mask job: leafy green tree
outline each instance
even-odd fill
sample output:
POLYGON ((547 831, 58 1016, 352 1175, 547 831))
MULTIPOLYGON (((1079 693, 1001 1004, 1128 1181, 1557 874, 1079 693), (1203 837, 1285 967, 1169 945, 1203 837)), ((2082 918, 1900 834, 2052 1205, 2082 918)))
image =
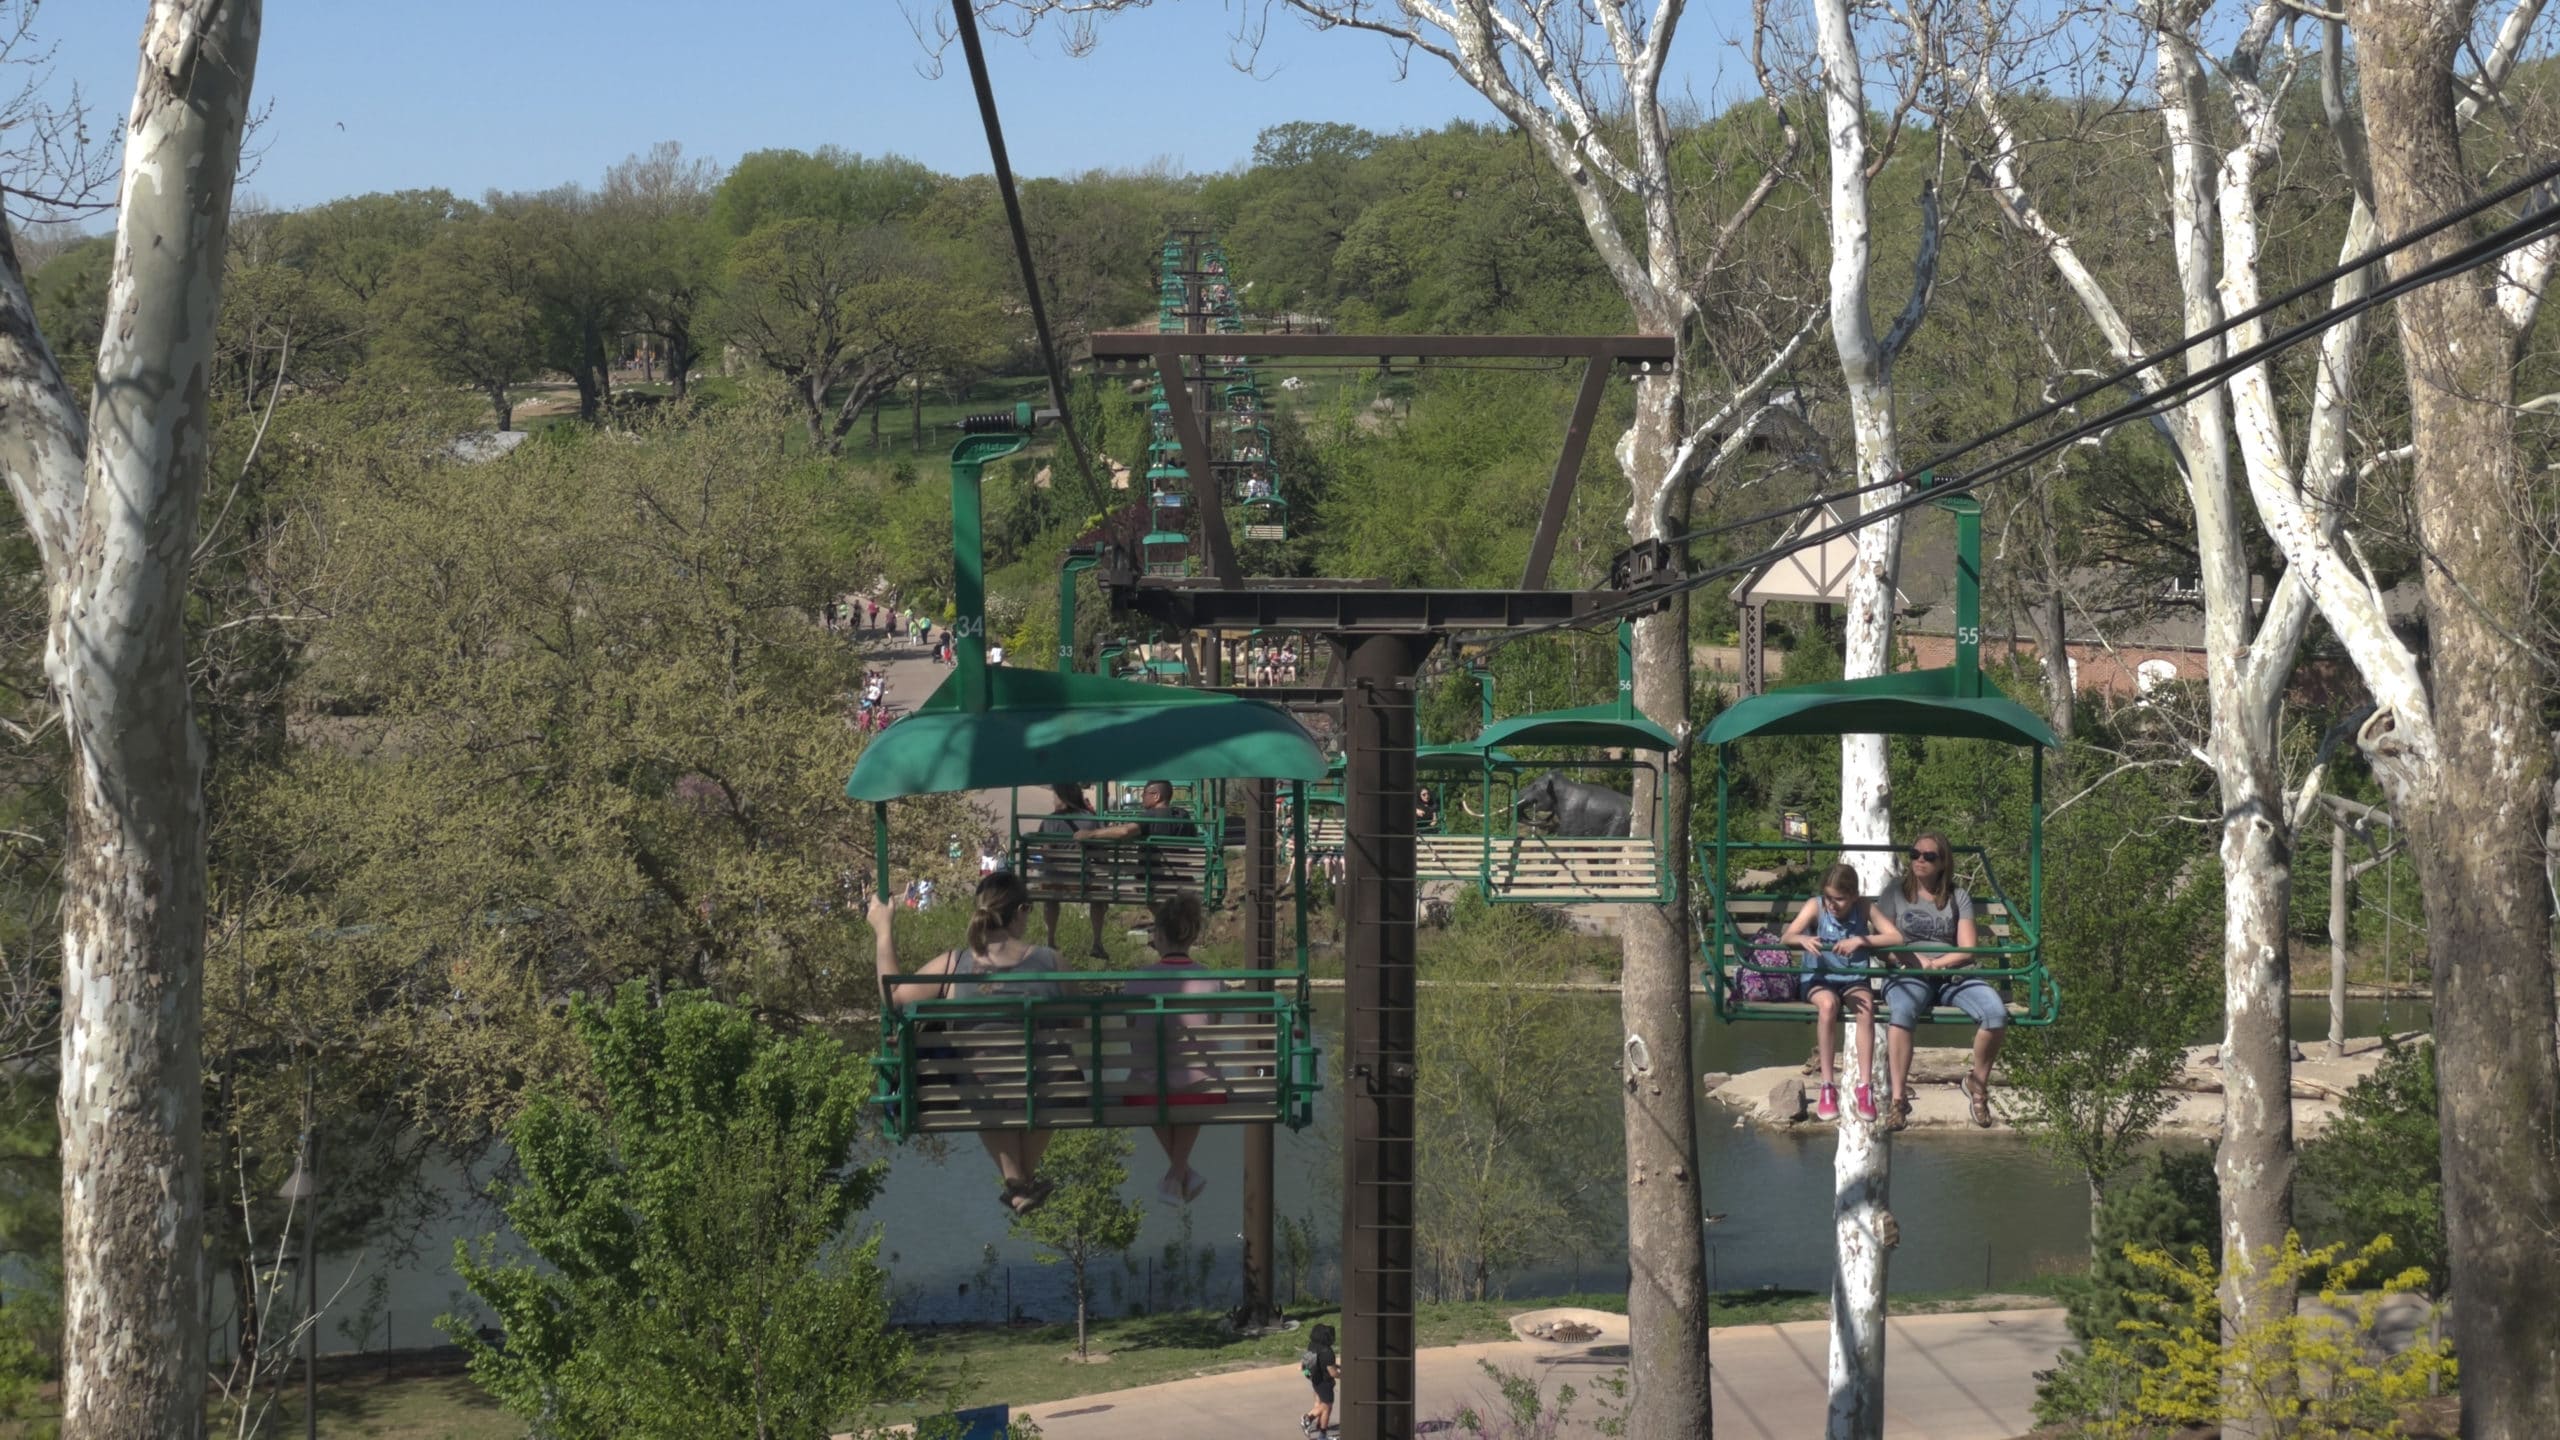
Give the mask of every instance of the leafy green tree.
POLYGON ((999 315, 990 295, 966 285, 935 252, 897 228, 855 226, 840 221, 790 219, 760 229, 736 245, 720 315, 723 334, 786 381, 814 447, 832 452, 870 409, 902 383, 989 347, 999 315))
POLYGON ((479 208, 442 189, 363 194, 331 201, 285 216, 282 224, 287 261, 361 309, 372 306, 399 280, 417 254, 452 224, 471 218, 479 208))
POLYGON ((1092 1267, 1107 1256, 1124 1255, 1139 1237, 1144 1207, 1122 1196, 1128 1181, 1127 1161, 1133 1147, 1127 1132, 1114 1129, 1079 1129, 1059 1135, 1042 1157, 1036 1177, 1053 1188, 1045 1204, 1013 1220, 1013 1232, 1043 1246, 1042 1262, 1068 1265, 1077 1305, 1077 1355, 1088 1354, 1088 1316, 1092 1267))
POLYGON ((618 218, 576 185, 531 195, 492 198, 490 207, 516 225, 531 263, 528 273, 541 356, 546 368, 568 374, 577 388, 580 419, 594 422, 610 399, 610 364, 639 287, 638 256, 618 218))
POLYGON ((2089 1274, 2065 1287, 2066 1322, 2076 1344, 2051 1371, 2040 1374, 2036 1417, 2046 1423, 2099 1414, 2118 1398, 2090 1355, 2093 1342, 2118 1338, 2126 1322, 2157 1322, 2169 1317, 2154 1277, 2129 1256, 2134 1252, 2219 1255, 2218 1189, 2209 1152, 2187 1148, 2157 1151, 2134 1180, 2121 1181, 2097 1202, 2093 1212, 2093 1257, 2089 1274))
POLYGON ((225 407, 253 414, 280 399, 287 388, 307 392, 338 383, 353 370, 362 356, 366 317, 360 305, 294 262, 289 217, 262 210, 235 212, 232 241, 225 254, 226 271, 211 382, 214 395, 225 407))
POLYGON ((878 1239, 851 1240, 845 1226, 876 1194, 885 1167, 852 1163, 867 1095, 867 1071, 821 1032, 785 1037, 699 992, 676 992, 657 1005, 637 982, 620 988, 609 1005, 578 1004, 572 1015, 587 1072, 578 1086, 539 1093, 509 1130, 523 1178, 497 1191, 513 1232, 541 1263, 499 1258, 494 1240, 455 1248, 458 1273, 503 1329, 503 1344, 491 1345, 459 1317, 441 1323, 468 1355, 473 1377, 511 1410, 553 1435, 823 1437, 858 1408, 911 1389, 910 1350, 888 1323, 887 1281, 877 1264, 878 1239))
POLYGON ((1236 184, 1234 221, 1227 232, 1240 276, 1254 280, 1257 305, 1275 312, 1332 304, 1327 282, 1334 255, 1384 182, 1362 165, 1380 144, 1379 137, 1358 127, 1330 122, 1298 121, 1267 128, 1255 140, 1254 165, 1236 184))
POLYGON ((2337 1121, 2302 1148, 2303 1175, 2331 1216, 2319 1227, 2328 1237, 2359 1248, 2379 1235, 2392 1237, 2395 1255, 2428 1272, 2430 1294, 2443 1295, 2451 1277, 2446 1246, 2435 1046, 2419 1044, 2395 1048, 2376 1070, 2349 1091, 2337 1121))
POLYGON ((691 370, 702 354, 704 315, 716 294, 725 261, 726 237, 711 219, 711 202, 720 173, 709 160, 685 161, 679 144, 665 141, 644 156, 634 155, 607 172, 600 199, 626 270, 630 324, 658 342, 674 399, 685 398, 691 370))
MULTIPOLYGON (((635 975, 707 989, 800 1016, 860 1012, 877 999, 869 964, 853 945, 841 908, 873 874, 869 827, 851 816, 841 789, 864 743, 847 719, 858 659, 813 623, 818 605, 847 581, 828 564, 822 539, 850 523, 825 467, 782 458, 771 406, 745 404, 692 425, 647 424, 634 444, 577 441, 528 447, 498 464, 398 470, 333 489, 293 562, 326 617, 291 702, 340 717, 244 789, 225 817, 241 830, 228 886, 261 948, 288 969, 346 952, 312 947, 307 931, 356 930, 410 996, 472 995, 461 1022, 433 1027, 432 1043, 506 1046, 509 1018, 565 992, 599 993, 635 975)), ((959 796, 893 808, 902 864, 949 830, 971 830, 959 796)))
POLYGON ((1446 1298, 1481 1299, 1497 1294, 1505 1273, 1534 1259, 1557 1256, 1604 1229, 1604 1212, 1622 1199, 1618 1187, 1604 1182, 1623 1162, 1612 1120, 1615 1096, 1579 1094, 1556 1079, 1613 1047, 1615 1033, 1608 1020, 1547 983, 1569 972, 1575 954, 1571 940, 1515 907, 1494 908, 1469 895, 1428 959, 1433 986, 1422 992, 1416 1106, 1416 1245, 1422 1284, 1446 1298))
POLYGON ((456 224, 441 231, 383 291, 378 302, 385 321, 384 352, 391 361, 447 383, 466 387, 489 398, 499 431, 512 429, 512 389, 537 375, 544 358, 536 253, 515 217, 487 216, 456 224))
POLYGON ((45 1086, 14 1076, 0 1086, 0 1265, 6 1278, 0 1281, 0 1421, 22 1418, 20 1406, 34 1399, 38 1383, 59 1368, 61 1314, 60 1177, 59 1136, 45 1086))
POLYGON ((2120 1321, 2152 1313, 2137 1296, 2150 1288, 2141 1269, 2126 1259, 2128 1249, 2167 1250, 2181 1255, 2198 1248, 2219 1253, 2217 1184, 2207 1151, 2181 1148, 2156 1152, 2135 1180, 2122 1184, 2098 1205, 2093 1226, 2098 1243, 2086 1289, 2073 1290, 2067 1301, 2070 1329, 2081 1343, 2118 1331, 2120 1321))
POLYGON ((813 152, 784 149, 754 151, 743 156, 719 185, 711 206, 711 218, 726 234, 739 239, 778 221, 821 220, 862 228, 914 218, 934 198, 944 181, 922 164, 896 155, 869 158, 828 145, 813 152))
POLYGON ((2167 1085, 2183 1063, 2185 1047, 2213 1017, 2221 994, 2212 938, 2219 920, 2212 860, 2172 819, 2172 797, 2139 773, 2118 778, 2068 811, 2047 831, 2044 957, 2066 1000, 2052 1026, 2020 1030, 2003 1056, 2013 1118, 2040 1147, 2081 1171, 2096 1204, 2110 1178, 2132 1160, 2175 1097, 2167 1085))
POLYGON ((80 240, 49 260, 28 277, 29 296, 42 332, 60 362, 67 383, 81 394, 89 389, 96 353, 104 332, 106 304, 115 240, 111 233, 80 240))

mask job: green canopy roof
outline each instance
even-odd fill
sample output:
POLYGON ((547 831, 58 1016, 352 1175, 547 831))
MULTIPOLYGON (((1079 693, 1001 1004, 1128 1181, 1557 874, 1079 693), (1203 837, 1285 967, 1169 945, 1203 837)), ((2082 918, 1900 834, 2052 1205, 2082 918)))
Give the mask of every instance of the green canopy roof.
POLYGON ((852 799, 879 801, 914 795, 1082 781, 1139 772, 1207 778, 1321 779, 1325 759, 1308 733, 1280 707, 1218 693, 1086 675, 988 666, 989 707, 982 713, 964 712, 959 702, 960 675, 955 672, 923 705, 885 730, 865 748, 845 790, 852 799))
POLYGON ((1626 715, 1614 702, 1576 708, 1517 716, 1495 722, 1484 729, 1476 742, 1480 747, 1542 745, 1592 747, 1618 747, 1668 752, 1677 748, 1677 740, 1661 727, 1639 715, 1626 715))
POLYGON ((1963 694, 1962 684, 1977 675, 1950 667, 1782 689, 1742 700, 1716 717, 1705 735, 1706 744, 1721 745, 1752 736, 1865 734, 1869 733, 1986 739, 2011 744, 2059 748, 2055 737, 2042 718, 1997 693, 1963 694))
MULTIPOLYGON (((1476 742, 1453 742, 1455 743, 1417 745, 1415 755, 1417 770, 1435 772, 1480 769, 1487 759, 1485 747, 1476 742)), ((1347 771, 1347 757, 1337 754, 1329 761, 1326 778, 1340 780, 1347 771)), ((1511 763, 1515 758, 1505 752, 1494 751, 1491 758, 1498 763, 1511 763)))
POLYGON ((1429 771, 1472 770, 1481 768, 1489 758, 1497 763, 1509 763, 1515 758, 1505 752, 1493 750, 1488 757, 1487 747, 1477 742, 1417 746, 1416 765, 1418 770, 1429 771))

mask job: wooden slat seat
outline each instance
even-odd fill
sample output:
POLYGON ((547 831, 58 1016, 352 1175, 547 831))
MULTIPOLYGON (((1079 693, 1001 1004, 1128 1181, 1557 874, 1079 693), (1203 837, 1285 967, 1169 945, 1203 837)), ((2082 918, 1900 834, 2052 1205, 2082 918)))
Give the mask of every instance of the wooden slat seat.
POLYGON ((1268 995, 1171 996, 1160 1010, 1151 996, 1024 1002, 1031 1021, 991 1019, 907 1024, 916 1130, 942 1132, 1175 1124, 1294 1123, 1290 1108, 1305 1108, 1304 1077, 1285 1076, 1287 1002, 1268 995), (1160 1094, 1160 1064, 1170 1070, 1208 1069, 1208 1083, 1160 1094), (1190 1050, 1172 1048, 1187 1039, 1190 1050))
MULTIPOLYGON (((1477 834, 1425 834, 1416 836, 1417 879, 1480 881, 1490 843, 1492 896, 1505 900, 1561 903, 1659 900, 1663 883, 1654 840, 1643 837, 1562 837, 1531 834, 1488 838, 1477 834)), ((1310 821, 1307 839, 1312 852, 1321 854, 1340 850, 1344 843, 1344 821, 1331 816, 1310 821)))
POLYGON ((1017 869, 1035 900, 1144 905, 1169 894, 1203 895, 1208 879, 1209 853, 1201 839, 1139 839, 1085 842, 1070 836, 1034 834, 1021 837, 1016 854, 1017 869))
POLYGON ((1655 841, 1648 837, 1573 837, 1526 835, 1496 839, 1492 850, 1494 893, 1507 900, 1636 901, 1658 897, 1662 885, 1655 841))

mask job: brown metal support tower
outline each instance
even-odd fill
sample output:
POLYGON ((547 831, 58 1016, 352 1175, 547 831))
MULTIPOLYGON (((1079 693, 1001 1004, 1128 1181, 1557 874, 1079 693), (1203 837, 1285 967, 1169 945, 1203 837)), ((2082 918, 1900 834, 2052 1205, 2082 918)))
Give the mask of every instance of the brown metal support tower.
POLYGON ((1346 1118, 1343 1156, 1341 1410, 1343 1440, 1410 1440, 1416 1427, 1413 1222, 1415 1206, 1416 959, 1414 676, 1437 638, 1429 633, 1387 633, 1338 638, 1345 676, 1346 831, 1345 914, 1349 918, 1343 1051, 1346 1118))
MULTIPOLYGON (((1323 670, 1292 685, 1233 691, 1296 706, 1339 702, 1346 767, 1346 859, 1338 912, 1345 933, 1346 1019, 1343 1040, 1342 1384, 1338 1411, 1344 1440, 1410 1440, 1416 1429, 1414 1273, 1416 1026, 1415 674, 1439 637, 1601 626, 1657 606, 1680 567, 1674 546, 1654 540, 1618 553, 1597 590, 1543 589, 1607 377, 1646 373, 1674 357, 1668 336, 1224 335, 1100 332, 1090 337, 1090 357, 1102 367, 1146 365, 1164 382, 1173 425, 1191 475, 1211 477, 1205 423, 1215 406, 1191 404, 1182 361, 1228 355, 1445 359, 1525 357, 1587 363, 1531 549, 1526 585, 1510 591, 1398 589, 1376 581, 1240 576, 1221 550, 1225 532, 1215 481, 1194 485, 1196 514, 1210 548, 1205 576, 1152 577, 1127 553, 1106 554, 1096 573, 1114 607, 1196 635, 1264 630, 1327 638, 1323 670)), ((1257 1140, 1248 1140, 1248 1273, 1263 1276, 1254 1246, 1269 1254, 1269 1204, 1255 1213, 1257 1140)), ((1276 960, 1276 923, 1261 929, 1262 861, 1251 859, 1256 965, 1276 960)), ((1257 794, 1253 822, 1277 837, 1257 794)), ((1268 1303, 1268 1278, 1248 1282, 1268 1303)))
MULTIPOLYGON (((1247 1127, 1244 1135, 1242 1244, 1245 1286, 1238 1322, 1248 1330, 1267 1326, 1277 1318, 1275 1275, 1275 1129, 1267 1123, 1247 1127)), ((1279 968, 1278 814, 1276 781, 1249 781, 1246 812, 1247 854, 1246 903, 1250 968, 1267 972, 1279 968)), ((1256 982, 1254 988, 1265 993, 1273 987, 1268 980, 1256 982)))

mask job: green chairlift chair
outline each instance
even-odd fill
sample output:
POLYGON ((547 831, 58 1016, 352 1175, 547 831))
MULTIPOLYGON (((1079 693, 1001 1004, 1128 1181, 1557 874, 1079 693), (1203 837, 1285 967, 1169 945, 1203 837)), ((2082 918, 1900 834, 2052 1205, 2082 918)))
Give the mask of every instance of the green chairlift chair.
MULTIPOLYGON (((1127 995, 1119 987, 1141 977, 1134 972, 1072 973, 1058 998, 1001 994, 944 999, 940 976, 885 979, 874 1094, 891 1134, 1169 1124, 1308 1123, 1318 1082, 1302 943, 1295 970, 1219 971, 1220 979, 1245 987, 1207 995, 1127 995), (1178 1039, 1213 1036, 1220 1084, 1199 1093, 1147 1093, 1178 1039)), ((1043 785, 1158 767, 1189 776, 1321 779, 1324 759, 1304 729, 1281 708, 1213 692, 1126 682, 1099 676, 989 666, 985 659, 980 473, 984 464, 1020 448, 1031 422, 1028 405, 1009 417, 974 417, 952 457, 958 665, 934 696, 866 745, 845 791, 874 805, 879 894, 888 895, 888 803, 912 795, 1043 785)), ((981 975, 979 984, 1002 993, 1009 978, 981 975)))
POLYGON ((1481 788, 1486 831, 1481 841, 1479 880, 1487 899, 1495 903, 1582 904, 1667 904, 1675 898, 1674 858, 1664 852, 1660 837, 1669 830, 1667 769, 1678 738, 1637 712, 1634 703, 1632 625, 1621 624, 1617 638, 1618 690, 1615 701, 1517 716, 1488 723, 1474 742, 1483 757, 1481 788), (1649 770, 1654 779, 1655 811, 1649 825, 1628 836, 1567 836, 1532 830, 1521 823, 1519 795, 1549 770, 1566 779, 1574 771, 1626 776, 1631 791, 1636 773, 1649 770), (1544 759, 1518 753, 1535 749, 1564 752, 1562 758, 1544 759), (1496 793, 1510 796, 1510 804, 1496 810, 1496 793))
MULTIPOLYGON (((1736 841, 1731 834, 1731 761, 1734 744, 1774 736, 1873 734, 1970 738, 2026 747, 2032 752, 2032 797, 2024 895, 2013 898, 2002 886, 1986 847, 1957 845, 1958 866, 1974 896, 1979 944, 1964 950, 1982 963, 1935 975, 1967 975, 1992 981, 2009 997, 2013 1025, 2043 1025, 2056 1018, 2061 998, 2041 955, 2043 754, 2059 744, 2044 721, 1991 686, 1979 668, 1980 502, 1967 495, 1937 501, 1958 520, 1957 639, 1955 664, 1942 668, 1781 689, 1740 701, 1717 716, 1703 737, 1718 757, 1716 833, 1712 842, 1699 845, 1703 906, 1701 943, 1716 1011, 1724 1020, 1807 1020, 1809 1003, 1746 996, 1744 976, 1799 977, 1800 956, 1752 939, 1762 931, 1782 933, 1811 892, 1817 872, 1842 854, 1893 848, 1843 845, 1835 840, 1736 841), (1737 872, 1747 860, 1795 878, 1774 883, 1737 872)), ((1830 972, 1876 978, 1908 972, 1853 968, 1830 972)), ((1962 1013, 1944 1008, 1923 1021, 1962 1019, 1962 1013)), ((1914 946, 1908 949, 1954 954, 1956 946, 1914 946)))

